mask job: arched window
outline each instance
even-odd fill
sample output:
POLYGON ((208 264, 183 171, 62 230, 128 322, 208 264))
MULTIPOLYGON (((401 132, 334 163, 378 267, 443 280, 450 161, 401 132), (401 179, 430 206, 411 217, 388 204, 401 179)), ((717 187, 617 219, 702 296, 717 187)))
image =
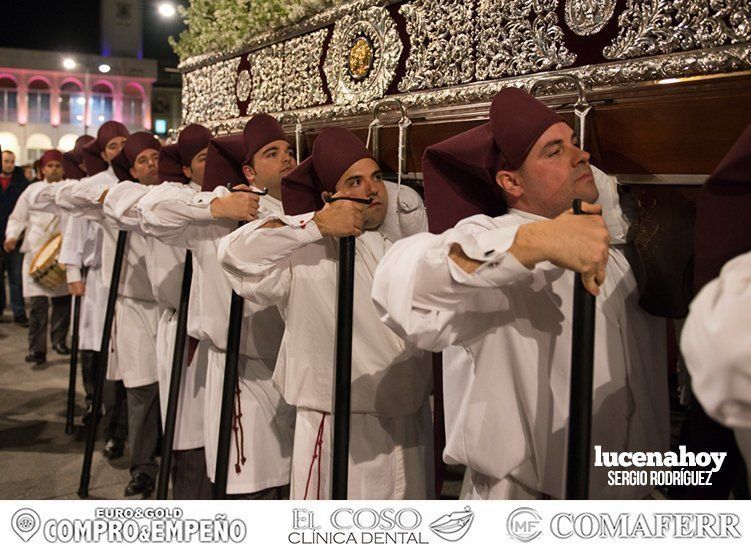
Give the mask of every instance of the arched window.
POLYGON ((29 162, 34 161, 40 158, 44 152, 52 148, 53 146, 50 137, 41 133, 34 133, 27 138, 26 143, 26 156, 29 162))
POLYGON ((85 98, 80 85, 72 81, 64 83, 61 87, 59 102, 61 107, 61 123, 66 124, 83 124, 83 119, 85 107, 85 98))
POLYGON ((62 152, 67 152, 73 149, 76 141, 78 137, 76 134, 70 133, 71 134, 66 134, 61 137, 58 143, 57 149, 58 149, 62 152))
POLYGON ((136 126, 141 127, 143 124, 143 93, 141 88, 135 84, 127 84, 124 90, 123 103, 123 123, 127 126, 136 126))
POLYGON ((15 81, 8 77, 0 77, 0 122, 17 122, 17 86, 15 81))
POLYGON ((99 82, 92 88, 91 107, 91 117, 93 125, 99 125, 106 121, 111 120, 113 116, 113 95, 112 88, 106 84, 99 82))
POLYGON ((19 142, 17 137, 12 132, 4 131, 0 133, 0 148, 4 151, 8 151, 13 152, 16 156, 18 161, 19 154, 21 150, 19 142))
POLYGON ((31 123, 39 123, 50 124, 50 92, 48 83, 39 78, 33 80, 29 83, 28 100, 28 110, 29 116, 28 121, 31 123))

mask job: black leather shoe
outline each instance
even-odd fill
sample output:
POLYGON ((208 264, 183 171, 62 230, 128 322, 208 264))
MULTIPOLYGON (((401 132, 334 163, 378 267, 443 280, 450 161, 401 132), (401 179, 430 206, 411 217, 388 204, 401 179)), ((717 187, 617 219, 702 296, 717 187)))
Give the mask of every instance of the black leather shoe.
POLYGON ((140 494, 144 500, 149 497, 155 488, 155 480, 143 472, 135 472, 125 489, 124 496, 128 497, 140 494))
POLYGON ((71 351, 64 342, 53 346, 53 350, 57 353, 61 355, 71 355, 71 351))
POLYGON ((28 327, 29 326, 29 322, 28 318, 24 315, 25 316, 18 316, 14 318, 14 322, 24 327, 28 327))
POLYGON ((25 357, 25 361, 31 363, 42 364, 46 362, 46 354, 39 352, 34 352, 29 354, 25 357))
POLYGON ((124 453, 124 442, 113 439, 108 439, 105 444, 103 451, 103 456, 109 460, 116 459, 122 457, 124 453))

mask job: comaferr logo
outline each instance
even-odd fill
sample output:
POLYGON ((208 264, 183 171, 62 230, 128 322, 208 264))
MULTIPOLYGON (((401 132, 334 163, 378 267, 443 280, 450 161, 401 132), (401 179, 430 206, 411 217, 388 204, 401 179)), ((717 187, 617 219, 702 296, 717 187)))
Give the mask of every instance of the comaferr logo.
POLYGON ((668 538, 681 539, 721 539, 740 538, 741 534, 739 530, 740 522, 738 515, 730 513, 674 513, 636 514, 624 513, 613 515, 606 513, 590 513, 558 513, 550 520, 550 530, 554 536, 561 539, 575 538, 588 539, 596 538, 625 539, 651 538, 658 539, 668 538))
POLYGON ((542 521, 541 516, 533 508, 523 507, 512 512, 507 519, 506 527, 508 535, 515 540, 523 542, 528 542, 532 541, 541 535, 542 531, 541 525, 542 521))

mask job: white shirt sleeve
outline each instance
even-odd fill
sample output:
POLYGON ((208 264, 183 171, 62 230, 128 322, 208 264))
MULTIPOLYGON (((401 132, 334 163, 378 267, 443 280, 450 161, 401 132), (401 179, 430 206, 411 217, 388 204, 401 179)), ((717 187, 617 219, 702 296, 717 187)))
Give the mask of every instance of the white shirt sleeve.
POLYGON ((93 177, 78 181, 72 180, 61 185, 57 189, 55 201, 58 206, 69 213, 72 217, 82 217, 101 222, 104 218, 101 199, 103 194, 109 189, 110 185, 108 181, 101 178, 93 177))
POLYGON ((210 208, 211 201, 225 195, 230 191, 223 187, 217 187, 213 192, 197 192, 185 184, 165 182, 154 188, 141 199, 137 205, 142 229, 147 234, 155 237, 167 244, 184 248, 194 248, 195 233, 197 228, 204 227, 214 221, 210 208))
POLYGON ((485 216, 476 216, 440 235, 418 234, 395 243, 386 254, 376 270, 372 293, 372 298, 382 320, 399 335, 419 348, 436 352, 480 335, 487 328, 486 315, 500 311, 509 307, 508 297, 498 289, 531 275, 531 271, 526 268, 508 251, 513 243, 518 226, 505 225, 485 216), (450 259, 449 252, 453 244, 460 244, 466 256, 485 263, 469 275, 450 259))
POLYGON ((255 303, 266 306, 282 304, 287 298, 291 281, 291 257, 294 251, 323 238, 316 225, 312 220, 314 212, 297 216, 289 216, 274 214, 244 225, 220 240, 218 252, 219 261, 233 288, 239 295, 255 303), (285 227, 269 228, 261 227, 270 220, 278 220, 285 223, 285 227))
POLYGON ((693 381, 692 386, 697 397, 709 415, 731 428, 751 428, 751 328, 751 253, 747 253, 732 260, 725 265, 719 277, 706 285, 692 302, 681 336, 681 349, 693 381))
POLYGON ((27 188, 19 197, 13 211, 9 216, 5 232, 5 239, 14 239, 18 240, 23 232, 29 227, 30 219, 29 195, 27 188))
POLYGON ((121 230, 142 232, 139 213, 137 207, 138 203, 149 191, 156 187, 149 187, 133 181, 122 181, 111 188, 104 200, 103 207, 103 211, 106 218, 111 221, 121 230))
POLYGON ((29 196, 29 208, 33 211, 39 211, 56 214, 59 214, 59 209, 55 201, 55 197, 59 188, 69 180, 64 180, 59 182, 49 183, 45 185, 40 185, 35 188, 29 196))

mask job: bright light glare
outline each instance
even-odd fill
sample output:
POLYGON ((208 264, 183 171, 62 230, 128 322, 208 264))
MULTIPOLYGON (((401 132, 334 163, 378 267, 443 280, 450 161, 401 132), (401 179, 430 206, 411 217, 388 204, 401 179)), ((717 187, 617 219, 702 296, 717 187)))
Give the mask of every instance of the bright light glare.
POLYGON ((76 68, 77 65, 74 59, 70 58, 66 58, 63 60, 63 64, 64 68, 68 69, 72 69, 76 68))
POLYGON ((111 68, 108 64, 100 64, 98 68, 98 70, 102 73, 106 73, 110 72, 111 68))
POLYGON ((80 97, 77 99, 77 103, 80 105, 84 105, 85 103, 86 102, 84 97, 80 97))
POLYGON ((169 18, 173 17, 176 13, 175 6, 171 3, 167 2, 159 3, 158 9, 159 13, 164 17, 169 18))

